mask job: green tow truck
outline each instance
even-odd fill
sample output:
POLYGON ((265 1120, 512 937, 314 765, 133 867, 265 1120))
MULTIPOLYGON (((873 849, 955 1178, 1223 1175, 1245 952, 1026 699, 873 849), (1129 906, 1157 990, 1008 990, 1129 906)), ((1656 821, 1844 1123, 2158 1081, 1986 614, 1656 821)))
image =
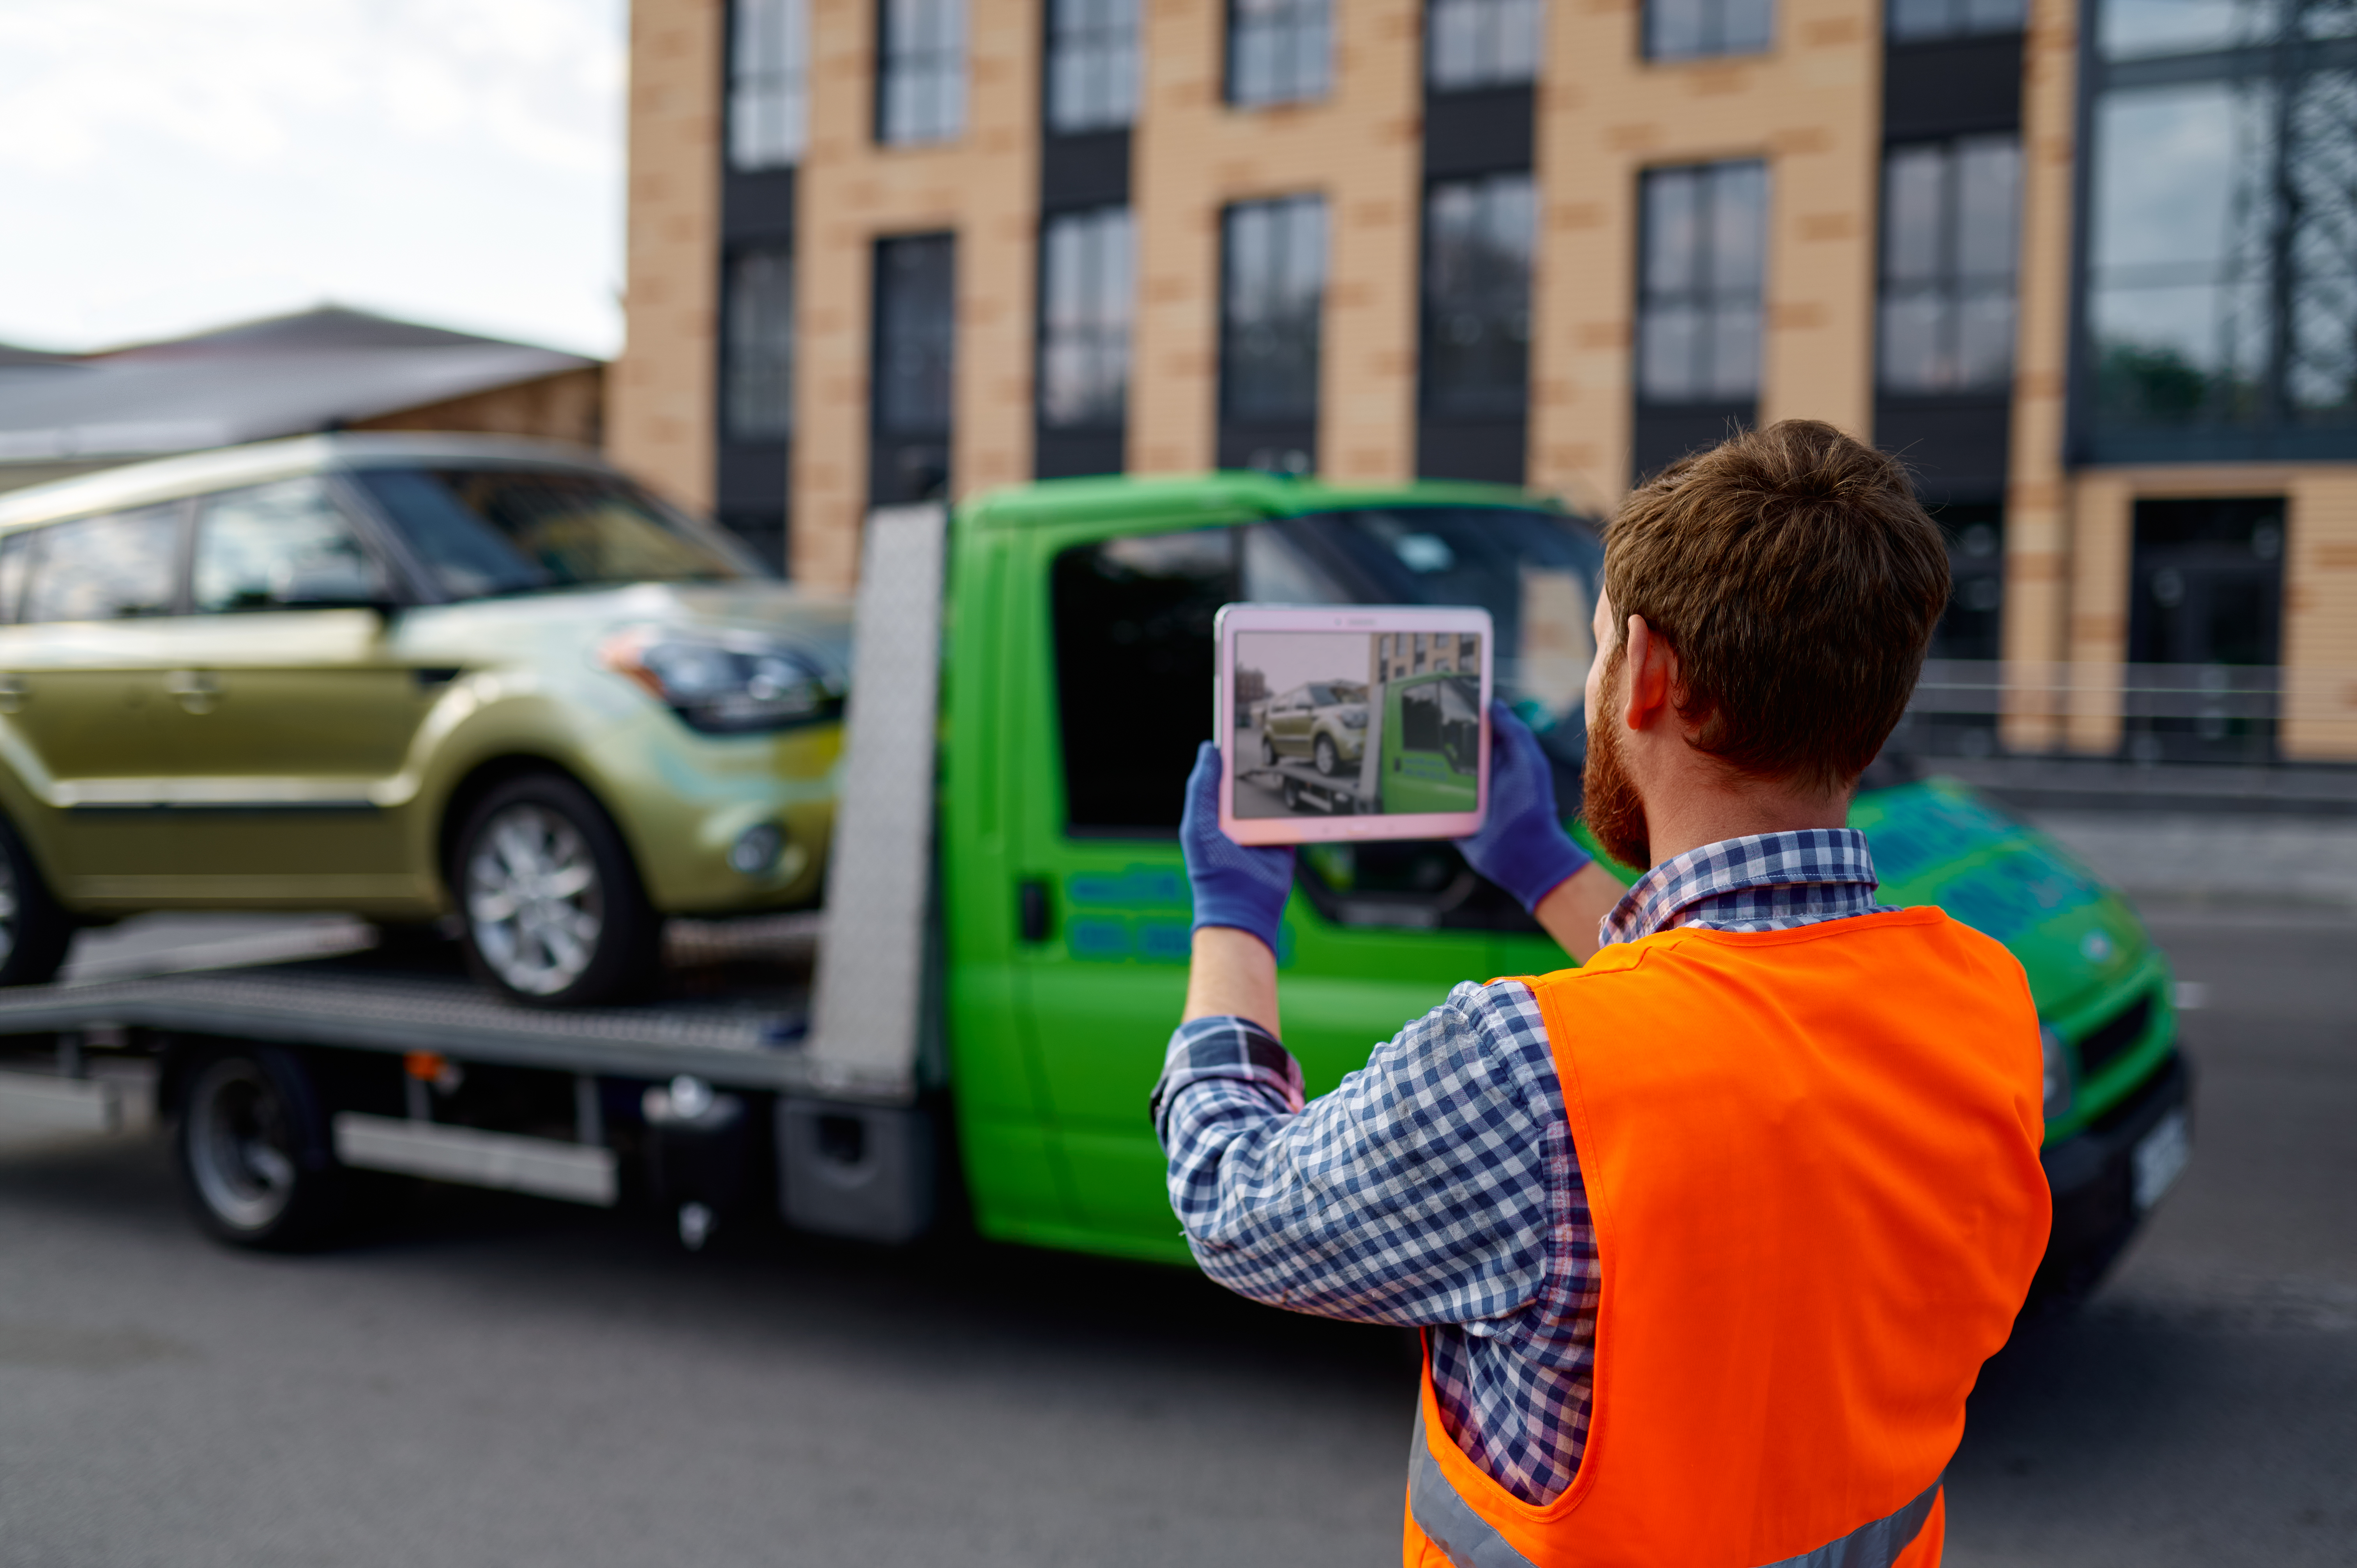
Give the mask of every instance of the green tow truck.
MULTIPOLYGON (((86 1064, 97 1046, 158 1052, 167 1112, 189 1054, 250 1048, 274 1103, 245 1127, 264 1163, 323 1189, 360 1170, 399 1171, 608 1205, 639 1196, 678 1208, 691 1241, 733 1205, 773 1207, 791 1226, 897 1242, 940 1223, 949 1192, 985 1238, 1184 1264, 1146 1102, 1182 1001, 1189 947, 1189 901, 1176 837, 1183 781, 1210 716, 1213 615, 1226 602, 1481 604, 1495 619, 1497 686, 1542 735, 1568 810, 1582 757, 1579 710, 1601 546, 1587 523, 1522 491, 1449 483, 1356 488, 1229 472, 1204 478, 1048 481, 942 508, 879 510, 866 530, 827 908, 810 996, 669 997, 570 1016, 506 1007, 385 959, 364 970, 341 960, 0 993, 0 1036, 61 1042, 42 1093, 103 1097, 86 1064), (445 1091, 452 1078, 505 1085, 499 1095, 445 1091)), ((1855 808, 1892 904, 1934 903, 2007 944, 2024 964, 2046 1028, 2048 1150, 2057 1220, 2043 1285, 2065 1293, 2091 1284, 2181 1168, 2190 1149, 2190 1094, 2166 961, 2126 905, 2049 841, 1946 779, 1916 778, 1888 757, 1866 779, 1855 808)), ((1566 956, 1445 842, 1309 847, 1280 936, 1286 1036, 1317 1095, 1460 981, 1560 968, 1566 956)), ((1443 681, 1389 693, 1378 776, 1434 801, 1470 788, 1464 696, 1443 681)), ((210 1224, 231 1240, 288 1245, 307 1235, 210 1224)))

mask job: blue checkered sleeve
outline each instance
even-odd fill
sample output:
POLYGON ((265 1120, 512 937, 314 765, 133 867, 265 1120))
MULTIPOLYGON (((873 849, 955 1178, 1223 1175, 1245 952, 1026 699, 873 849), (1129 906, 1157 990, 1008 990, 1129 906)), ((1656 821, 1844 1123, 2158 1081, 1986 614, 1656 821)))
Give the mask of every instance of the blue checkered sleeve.
POLYGON ((1593 1235, 1543 1021, 1527 986, 1512 982, 1457 987, 1438 1008, 1406 1026, 1331 1093, 1304 1105, 1298 1066, 1265 1031, 1237 1018, 1196 1019, 1176 1032, 1153 1105, 1168 1161, 1169 1195, 1197 1259, 1211 1278, 1254 1300, 1320 1316, 1427 1327, 1443 1424, 1483 1469, 1525 1500, 1544 1501, 1568 1486, 1586 1432, 1598 1277, 1593 1235))

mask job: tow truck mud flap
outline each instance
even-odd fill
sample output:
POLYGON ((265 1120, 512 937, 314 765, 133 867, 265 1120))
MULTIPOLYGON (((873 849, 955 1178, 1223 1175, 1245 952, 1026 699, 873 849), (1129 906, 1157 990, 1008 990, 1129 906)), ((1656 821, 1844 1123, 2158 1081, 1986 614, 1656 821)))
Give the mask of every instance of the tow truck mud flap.
POLYGON ((618 1197, 617 1160, 612 1149, 423 1122, 343 1112, 333 1119, 336 1157, 345 1165, 421 1176, 603 1207, 613 1207, 618 1197))
POLYGON ((8 1071, 0 1073, 0 1124, 59 1132, 113 1133, 123 1130, 123 1112, 119 1085, 108 1081, 8 1071))
POLYGON ((932 1215, 934 1139, 931 1118, 922 1108, 897 1108, 780 1098, 777 1106, 781 1211, 790 1225, 813 1231, 892 1243, 912 1240, 929 1227, 932 1215))

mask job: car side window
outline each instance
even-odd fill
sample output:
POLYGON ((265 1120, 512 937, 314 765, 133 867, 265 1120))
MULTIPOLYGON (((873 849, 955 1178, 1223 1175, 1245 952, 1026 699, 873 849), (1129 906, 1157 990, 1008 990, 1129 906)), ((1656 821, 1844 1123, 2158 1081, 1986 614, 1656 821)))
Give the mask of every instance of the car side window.
POLYGON ((388 577, 318 479, 306 477, 209 496, 199 504, 192 572, 192 602, 198 613, 227 613, 380 603, 389 596, 388 577))
POLYGON ((81 518, 49 525, 35 535, 20 619, 28 623, 103 620, 176 614, 183 505, 176 503, 81 518))
POLYGON ((1211 736, 1215 615, 1222 605, 1240 597, 1234 530, 1209 529, 1108 540, 1060 552, 1051 567, 1053 632, 1068 830, 1078 833, 1164 835, 1176 832, 1197 746, 1211 736))

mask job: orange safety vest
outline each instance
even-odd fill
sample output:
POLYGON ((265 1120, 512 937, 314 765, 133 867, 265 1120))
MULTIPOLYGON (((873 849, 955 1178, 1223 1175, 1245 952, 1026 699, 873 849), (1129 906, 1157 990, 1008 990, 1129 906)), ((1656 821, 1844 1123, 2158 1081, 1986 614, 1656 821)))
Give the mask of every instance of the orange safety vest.
POLYGON ((1678 929, 1605 950, 1586 966, 1530 981, 1546 1025, 1594 1222, 1601 1271, 1589 1427, 1579 1469, 1566 1492, 1543 1506, 1520 1501, 1470 1462, 1442 1426, 1426 1359, 1404 1536, 1408 1568, 1937 1568, 1944 1534, 1940 1477, 1962 1434, 1967 1396, 1984 1362, 2005 1340, 2047 1243, 2051 1201, 2040 1165, 2042 1075, 2037 1016, 2020 966, 2002 946, 1928 907, 1760 933, 1678 929))

